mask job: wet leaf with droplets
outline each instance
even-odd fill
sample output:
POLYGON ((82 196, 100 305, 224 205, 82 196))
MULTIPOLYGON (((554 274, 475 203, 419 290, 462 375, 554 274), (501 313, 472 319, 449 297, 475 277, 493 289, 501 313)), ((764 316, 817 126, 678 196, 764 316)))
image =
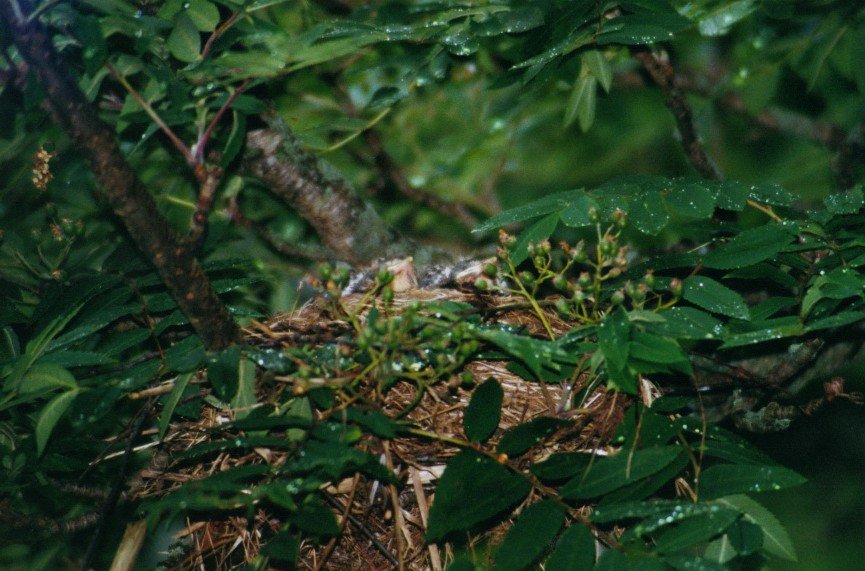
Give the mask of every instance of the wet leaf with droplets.
POLYGON ((757 466, 749 464, 725 464, 710 467, 701 472, 699 494, 701 499, 713 499, 727 495, 748 492, 772 491, 801 485, 808 480, 793 470, 779 466, 757 466))

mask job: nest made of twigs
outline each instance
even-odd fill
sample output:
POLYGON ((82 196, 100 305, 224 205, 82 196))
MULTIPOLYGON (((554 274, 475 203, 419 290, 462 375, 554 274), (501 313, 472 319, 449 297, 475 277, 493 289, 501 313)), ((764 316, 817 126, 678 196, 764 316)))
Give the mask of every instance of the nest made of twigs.
MULTIPOLYGON (((386 442, 370 436, 361 445, 380 458, 404 484, 400 489, 357 475, 332 484, 323 491, 344 533, 323 545, 303 542, 297 564, 303 569, 365 570, 401 567, 414 570, 443 569, 454 556, 449 546, 426 545, 423 540, 437 481, 449 459, 459 448, 442 440, 400 437, 386 442)), ((577 408, 565 406, 590 381, 585 372, 559 385, 528 381, 508 370, 504 361, 474 361, 466 366, 476 379, 496 378, 504 392, 501 421, 489 444, 494 445, 507 429, 542 415, 569 419, 568 425, 518 459, 523 469, 557 451, 607 452, 614 431, 630 403, 623 395, 595 387, 577 408)), ((142 474, 139 498, 158 497, 177 489, 180 485, 235 466, 251 463, 283 463, 285 452, 259 448, 242 454, 222 453, 203 462, 190 464, 173 461, 174 456, 212 437, 212 428, 231 420, 226 414, 205 405, 200 420, 172 425, 152 466, 142 474)), ((262 544, 278 530, 281 522, 262 508, 251 521, 237 516, 216 520, 188 521, 182 538, 188 543, 186 556, 174 566, 183 569, 235 569, 256 556, 262 544)), ((405 418, 422 431, 464 439, 462 418, 472 393, 456 383, 441 382, 427 388, 418 400, 417 386, 401 381, 385 393, 379 403, 383 413, 392 416, 415 404, 405 418)), ((315 300, 294 312, 274 317, 266 323, 255 323, 246 331, 249 344, 274 348, 326 341, 346 326, 328 315, 322 303, 315 300)), ((392 306, 399 309, 412 301, 465 301, 490 313, 496 321, 518 325, 534 335, 545 331, 538 316, 517 298, 443 289, 439 290, 413 290, 397 294, 392 306)), ((260 402, 265 402, 288 388, 284 383, 258 383, 260 402)), ((483 535, 468 541, 496 543, 510 526, 508 519, 483 535)), ((571 328, 552 310, 546 316, 557 335, 571 328)), ((359 302, 361 295, 344 298, 346 305, 359 302)), ((372 396, 376 387, 366 387, 372 396)), ((530 495, 527 504, 537 499, 530 495)))

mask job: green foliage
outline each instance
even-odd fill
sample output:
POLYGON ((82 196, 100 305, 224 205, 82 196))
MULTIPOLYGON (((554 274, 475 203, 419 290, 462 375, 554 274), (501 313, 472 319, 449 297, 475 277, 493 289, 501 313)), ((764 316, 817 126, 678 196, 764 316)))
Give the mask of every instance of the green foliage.
MULTIPOLYGON (((199 185, 187 158, 167 141, 162 123, 192 152, 225 170, 200 254, 213 285, 243 324, 299 303, 298 285, 308 265, 280 257, 262 235, 281 243, 316 244, 303 218, 241 172, 245 133, 274 114, 289 120, 303 143, 343 170, 394 223, 431 242, 474 247, 469 230, 432 207, 394 198, 395 185, 375 165, 393 164, 410 187, 465 206, 478 219, 474 237, 505 228, 494 270, 474 283, 473 295, 514 295, 540 324, 536 331, 501 325, 469 303, 418 303, 396 310, 389 276, 381 276, 359 305, 350 308, 340 294, 348 276, 342 267, 322 276, 327 316, 346 326, 335 340, 299 342, 290 348, 246 345, 207 353, 172 297, 96 196, 85 165, 39 107, 44 94, 33 73, 18 74, 5 23, 0 30, 4 59, 0 96, 3 193, 0 259, 0 487, 3 510, 29 522, 68 521, 99 508, 99 502, 54 488, 53 482, 114 486, 128 428, 158 400, 153 445, 169 436, 173 422, 196 419, 208 407, 232 418, 183 455, 188 463, 268 449, 284 454, 284 463, 235 465, 133 507, 153 520, 274 510, 282 527, 266 539, 261 557, 287 566, 297 558, 302 540, 323 544, 341 531, 326 498, 326 487, 356 474, 388 486, 400 482, 371 449, 398 438, 432 440, 458 448, 437 484, 425 540, 458 543, 508 522, 502 543, 456 560, 451 569, 490 560, 503 569, 668 568, 757 568, 769 558, 795 560, 795 548, 782 523, 749 495, 799 485, 804 478, 714 422, 755 408, 729 410, 696 397, 689 388, 708 361, 736 361, 783 351, 792 360, 811 357, 806 344, 820 337, 856 337, 865 316, 865 222, 861 184, 829 191, 828 165, 843 159, 839 146, 855 140, 865 89, 865 10, 856 3, 729 0, 379 2, 329 14, 330 2, 203 0, 150 2, 87 0, 76 3, 37 2, 72 76, 111 127, 165 216, 182 233, 191 227, 199 185), (656 101, 622 86, 635 69, 628 50, 663 44, 687 68, 731 71, 692 98, 698 126, 718 121, 709 141, 731 178, 719 183, 686 175, 656 101), (492 377, 473 389, 461 423, 466 437, 425 433, 408 419, 418 402, 388 413, 362 391, 384 396, 402 382, 422 396, 443 386, 471 389, 467 364, 498 359, 529 382, 566 384, 572 393, 560 408, 504 427, 502 384, 492 377), (616 421, 614 440, 583 449, 533 454, 572 429, 600 387, 629 405, 616 421), (779 108, 805 116, 792 130, 835 124, 818 148, 779 137, 754 138, 742 115, 763 119, 779 108), (716 97, 737 102, 733 113, 701 102, 716 97), (648 380, 679 396, 646 397, 648 380), (385 155, 375 155, 369 134, 382 134, 385 155), (552 310, 569 330, 554 328, 552 310), (609 549, 596 561, 596 541, 609 549), (233 224, 240 211, 251 224, 233 224), (276 382, 290 390, 266 392, 276 382)), ((66 566, 84 553, 75 535, 35 538, 1 517, 0 567, 19 558, 34 568, 66 566)), ((150 446, 141 446, 130 461, 138 468, 147 465, 150 446)), ((740 388, 775 382, 772 370, 740 388)), ((848 176, 861 181, 861 167, 854 165, 848 176)), ((789 116, 772 114, 781 130, 789 116)))

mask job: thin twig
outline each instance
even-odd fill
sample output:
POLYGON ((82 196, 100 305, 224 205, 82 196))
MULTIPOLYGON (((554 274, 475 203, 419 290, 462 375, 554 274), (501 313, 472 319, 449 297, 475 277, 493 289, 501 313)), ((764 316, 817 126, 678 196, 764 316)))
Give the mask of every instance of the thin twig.
POLYGON ((356 473, 353 478, 352 483, 351 490, 346 501, 346 505, 344 510, 342 510, 342 519, 340 523, 340 533, 329 540, 322 553, 321 560, 314 566, 314 571, 320 571, 324 566, 330 557, 338 541, 342 536, 349 522, 348 517, 352 508, 356 494, 360 477, 360 473, 356 473))
POLYGON ((199 165, 203 162, 204 152, 205 148, 211 137, 217 125, 226 111, 233 105, 236 100, 248 86, 251 80, 246 78, 229 96, 225 102, 216 113, 204 132, 194 146, 193 160, 195 165, 199 165))
POLYGON ((666 104, 671 111, 677 124, 682 146, 689 162, 702 176, 708 179, 717 181, 722 178, 716 167, 707 155, 694 124, 691 108, 683 92, 677 83, 674 71, 671 65, 662 59, 649 48, 643 47, 632 48, 632 54, 641 64, 661 90, 666 104))
POLYGON ((231 27, 237 20, 241 14, 240 12, 234 12, 222 23, 213 31, 206 41, 202 50, 201 55, 202 60, 206 59, 215 41, 231 27))
POLYGON ((132 96, 154 122, 163 132, 169 139, 175 147, 183 156, 187 163, 191 166, 195 165, 192 153, 185 143, 177 136, 152 107, 149 103, 145 101, 141 95, 110 62, 106 62, 105 65, 109 72, 132 96))
MULTIPOLYGON (((846 133, 840 126, 830 121, 816 119, 800 113, 775 106, 769 106, 757 112, 750 111, 739 93, 729 92, 718 94, 713 85, 714 78, 702 78, 683 75, 676 75, 675 80, 676 84, 682 91, 692 93, 710 99, 721 107, 745 118, 760 128, 786 135, 790 135, 825 146, 834 156, 832 160, 832 168, 837 187, 842 190, 849 188, 856 183, 852 172, 865 153, 865 131, 861 124, 846 133)), ((638 74, 625 72, 616 75, 616 85, 626 87, 646 87, 646 81, 638 74)))
MULTIPOLYGON (((347 516, 348 521, 358 529, 373 545, 393 566, 398 566, 398 561, 364 524, 364 523, 350 513, 347 516)), ((327 494, 322 495, 326 501, 341 511, 346 508, 339 501, 327 494)))
POLYGON ((120 498, 126 475, 131 460, 134 443, 145 422, 150 416, 150 410, 157 401, 157 398, 153 397, 146 402, 138 411, 132 421, 121 464, 117 471, 112 489, 99 511, 99 519, 86 552, 82 560, 81 571, 87 571, 90 567, 90 563, 94 555, 108 518, 115 508, 120 498))

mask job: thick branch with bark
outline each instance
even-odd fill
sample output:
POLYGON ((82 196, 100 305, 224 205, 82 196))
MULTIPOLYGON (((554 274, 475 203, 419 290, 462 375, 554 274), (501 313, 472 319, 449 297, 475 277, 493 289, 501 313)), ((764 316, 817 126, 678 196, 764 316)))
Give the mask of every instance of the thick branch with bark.
POLYGON ((46 102, 53 116, 83 155, 112 208, 124 225, 133 241, 153 264, 180 307, 209 349, 220 349, 232 344, 239 339, 239 329, 197 262, 184 245, 179 235, 160 214, 154 199, 144 187, 120 150, 111 127, 101 120, 95 108, 87 101, 54 48, 49 34, 37 18, 28 19, 31 9, 27 2, 0 1, 0 15, 10 30, 18 52, 33 71, 46 92, 46 102))
POLYGON ((270 128, 251 131, 247 136, 247 151, 244 164, 246 170, 266 184, 268 188, 303 216, 317 232, 325 246, 334 252, 340 259, 355 264, 363 264, 378 258, 405 255, 412 251, 412 246, 385 223, 370 205, 364 202, 344 179, 307 150, 284 124, 274 121, 270 128))

